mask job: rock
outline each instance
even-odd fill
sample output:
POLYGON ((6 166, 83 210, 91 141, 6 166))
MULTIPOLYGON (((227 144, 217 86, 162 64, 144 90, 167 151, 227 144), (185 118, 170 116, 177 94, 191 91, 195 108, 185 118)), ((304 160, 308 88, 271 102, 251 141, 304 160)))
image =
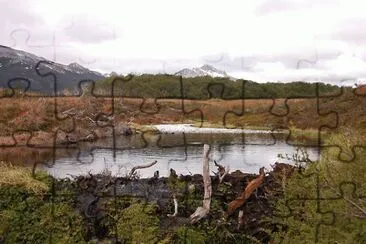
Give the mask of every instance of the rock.
POLYGON ((128 128, 124 128, 123 131, 123 135, 128 136, 132 135, 133 133, 131 128, 127 127, 128 128))

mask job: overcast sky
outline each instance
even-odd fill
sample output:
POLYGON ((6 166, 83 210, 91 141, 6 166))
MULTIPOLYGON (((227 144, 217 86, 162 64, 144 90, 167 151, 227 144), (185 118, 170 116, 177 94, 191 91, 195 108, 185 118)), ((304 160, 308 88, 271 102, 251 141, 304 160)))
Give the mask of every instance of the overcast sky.
POLYGON ((220 1, 208 0, 145 0, 114 1, 38 0, 0 0, 0 27, 3 31, 0 37, 0 44, 27 51, 54 61, 66 64, 76 62, 91 69, 107 73, 114 71, 118 73, 136 72, 167 73, 175 72, 182 68, 189 68, 209 64, 226 71, 232 76, 260 81, 322 80, 340 83, 343 80, 366 79, 366 2, 355 0, 240 0, 236 1, 224 0, 220 1))

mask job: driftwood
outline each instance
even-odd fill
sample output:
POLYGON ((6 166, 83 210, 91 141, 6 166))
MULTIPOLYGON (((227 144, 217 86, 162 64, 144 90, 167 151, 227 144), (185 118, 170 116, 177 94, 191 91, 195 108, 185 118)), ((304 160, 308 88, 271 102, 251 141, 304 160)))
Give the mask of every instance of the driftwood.
POLYGON ((174 212, 175 213, 166 215, 169 217, 173 217, 177 216, 178 212, 178 201, 175 194, 173 194, 174 208, 174 212))
POLYGON ((191 224, 195 223, 206 216, 209 213, 212 193, 212 189, 210 173, 209 168, 209 161, 208 154, 210 149, 209 145, 205 144, 204 146, 204 150, 203 154, 204 158, 203 163, 203 173, 202 171, 204 186, 204 194, 203 205, 202 207, 198 207, 194 213, 190 216, 191 224))
POLYGON ((222 183, 223 180, 227 174, 228 174, 230 169, 228 165, 226 168, 226 170, 223 166, 219 164, 214 160, 214 163, 215 165, 218 169, 218 173, 215 174, 218 175, 219 179, 219 183, 222 183))
POLYGON ((136 172, 136 170, 141 169, 148 168, 156 164, 157 162, 156 160, 151 163, 143 165, 140 165, 133 167, 128 175, 128 178, 133 178, 131 177, 135 176, 136 172))
POLYGON ((260 174, 256 179, 255 179, 249 182, 249 183, 239 197, 234 200, 228 204, 228 212, 227 210, 228 215, 230 215, 235 212, 235 210, 242 206, 251 195, 262 183, 265 175, 264 171, 264 167, 263 167, 259 170, 260 174))
POLYGON ((237 229, 239 230, 242 225, 244 222, 244 212, 242 209, 239 211, 238 218, 238 224, 237 229))

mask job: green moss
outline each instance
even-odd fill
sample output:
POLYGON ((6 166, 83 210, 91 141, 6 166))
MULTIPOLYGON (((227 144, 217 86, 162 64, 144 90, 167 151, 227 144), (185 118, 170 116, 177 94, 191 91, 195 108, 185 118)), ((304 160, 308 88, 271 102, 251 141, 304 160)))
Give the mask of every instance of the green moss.
POLYGON ((153 243, 157 242, 158 238, 159 230, 159 220, 156 214, 156 206, 151 204, 134 203, 128 207, 120 211, 120 217, 117 222, 117 233, 120 239, 127 243, 153 243))
POLYGON ((52 202, 52 198, 46 198, 32 194, 19 187, 2 187, 0 189, 2 194, 5 194, 6 198, 2 198, 0 204, 0 214, 2 217, 0 228, 0 236, 3 236, 7 243, 74 243, 83 241, 83 227, 82 218, 69 204, 59 201, 52 202))
POLYGON ((177 243, 194 244, 204 244, 206 240, 206 238, 204 234, 200 231, 193 227, 189 227, 183 226, 176 230, 176 235, 177 243))

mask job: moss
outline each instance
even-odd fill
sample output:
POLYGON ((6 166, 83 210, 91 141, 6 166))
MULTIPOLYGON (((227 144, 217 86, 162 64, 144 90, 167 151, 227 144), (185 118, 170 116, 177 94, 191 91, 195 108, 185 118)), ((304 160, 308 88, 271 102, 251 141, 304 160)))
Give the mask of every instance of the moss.
POLYGON ((83 241, 83 229, 82 218, 69 204, 58 200, 52 201, 52 197, 44 197, 32 194, 20 187, 8 186, 0 188, 1 194, 6 196, 0 203, 0 214, 2 217, 0 228, 0 236, 3 236, 7 243, 71 243, 83 241))
POLYGON ((159 226, 160 222, 156 214, 156 206, 151 204, 133 203, 128 207, 120 211, 120 217, 117 222, 117 234, 119 238, 125 242, 130 243, 153 243, 157 242, 159 233, 159 226))
POLYGON ((206 238, 204 234, 200 231, 193 227, 181 226, 183 227, 178 228, 175 233, 176 233, 176 237, 177 243, 194 244, 204 244, 206 240, 206 238))

